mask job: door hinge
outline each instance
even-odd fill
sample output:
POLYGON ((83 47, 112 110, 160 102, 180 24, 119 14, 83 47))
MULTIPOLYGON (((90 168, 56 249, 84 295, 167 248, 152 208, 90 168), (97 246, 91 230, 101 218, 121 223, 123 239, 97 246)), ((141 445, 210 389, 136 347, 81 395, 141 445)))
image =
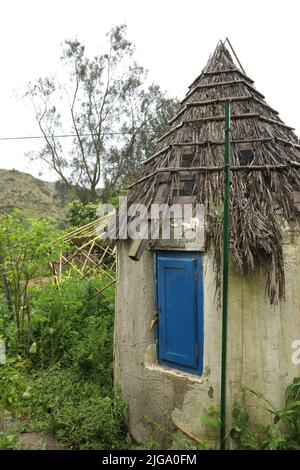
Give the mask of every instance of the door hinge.
POLYGON ((199 345, 197 341, 196 346, 196 357, 198 360, 199 356, 199 345))
POLYGON ((198 271, 195 271, 195 279, 197 282, 198 278, 198 271))

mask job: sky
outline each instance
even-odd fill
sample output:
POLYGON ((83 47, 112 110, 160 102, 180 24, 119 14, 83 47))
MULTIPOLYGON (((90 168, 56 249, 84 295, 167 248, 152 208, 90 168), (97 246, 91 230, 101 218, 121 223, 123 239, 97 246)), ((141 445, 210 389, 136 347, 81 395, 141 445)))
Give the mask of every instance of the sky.
POLYGON ((123 23, 127 23, 129 39, 135 44, 137 61, 149 71, 149 80, 157 83, 172 96, 183 98, 189 85, 202 70, 219 39, 229 38, 246 72, 255 82, 256 88, 265 95, 267 102, 280 112, 280 116, 287 124, 296 128, 296 132, 300 137, 300 29, 299 24, 300 0, 204 0, 81 0, 0 0, 0 45, 1 51, 0 108, 0 168, 15 169, 33 174, 47 180, 56 180, 57 176, 38 164, 29 162, 24 153, 40 148, 42 142, 30 140, 1 141, 3 137, 31 136, 40 134, 32 110, 21 97, 28 81, 41 77, 61 73, 60 57, 61 53, 61 44, 64 40, 77 38, 86 45, 87 54, 96 55, 110 27, 123 23))

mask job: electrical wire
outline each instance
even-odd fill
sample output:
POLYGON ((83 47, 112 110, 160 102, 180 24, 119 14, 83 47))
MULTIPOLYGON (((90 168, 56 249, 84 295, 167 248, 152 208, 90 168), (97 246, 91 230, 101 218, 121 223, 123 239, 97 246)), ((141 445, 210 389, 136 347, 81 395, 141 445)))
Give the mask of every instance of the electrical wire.
MULTIPOLYGON (((0 137, 0 141, 5 141, 24 140, 37 139, 54 138, 63 138, 78 137, 77 134, 62 134, 58 135, 50 135, 42 136, 44 135, 38 136, 24 136, 4 137, 0 137)), ((129 135, 132 133, 128 132, 107 132, 106 135, 111 135, 109 136, 118 135, 129 135)), ((79 137, 97 137, 97 134, 88 133, 86 134, 79 134, 79 137)))

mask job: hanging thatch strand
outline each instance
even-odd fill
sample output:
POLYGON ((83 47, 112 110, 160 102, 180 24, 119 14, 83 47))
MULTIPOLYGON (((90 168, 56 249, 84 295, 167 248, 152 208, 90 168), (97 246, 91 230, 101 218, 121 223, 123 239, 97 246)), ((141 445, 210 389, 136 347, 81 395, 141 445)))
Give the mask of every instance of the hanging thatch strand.
POLYGON ((280 217, 290 220, 294 215, 293 191, 300 189, 300 147, 299 142, 291 127, 285 125, 278 116, 278 112, 272 109, 265 101, 263 95, 256 90, 251 79, 236 66, 224 43, 220 42, 201 74, 192 84, 177 115, 170 121, 170 129, 159 140, 155 154, 145 161, 136 182, 132 185, 128 195, 128 204, 139 202, 149 206, 155 197, 161 182, 166 186, 165 197, 167 202, 172 202, 174 186, 180 177, 185 165, 181 155, 189 149, 192 154, 191 168, 186 173, 193 176, 194 182, 191 194, 196 196, 196 202, 205 204, 208 232, 208 241, 213 245, 217 278, 217 288, 220 284, 222 233, 222 216, 224 181, 223 168, 224 156, 224 101, 231 100, 232 128, 232 144, 231 165, 236 171, 231 171, 231 251, 235 262, 241 271, 253 270, 256 260, 262 261, 267 267, 267 292, 272 303, 284 298, 284 272, 281 229, 277 208, 280 203, 280 217), (246 149, 251 155, 250 160, 245 162, 241 157, 241 152, 246 149))

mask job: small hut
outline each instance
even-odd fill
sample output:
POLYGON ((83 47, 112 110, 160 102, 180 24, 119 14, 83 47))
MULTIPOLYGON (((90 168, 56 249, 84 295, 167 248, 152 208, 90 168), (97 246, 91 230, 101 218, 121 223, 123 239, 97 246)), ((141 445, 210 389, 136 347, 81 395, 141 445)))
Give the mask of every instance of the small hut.
POLYGON ((140 173, 128 193, 128 206, 142 202, 148 209, 154 203, 200 204, 204 209, 204 236, 193 245, 184 240, 177 241, 171 234, 169 239, 119 240, 117 250, 117 288, 115 330, 115 380, 129 409, 130 432, 138 441, 146 442, 152 439, 152 431, 145 418, 149 416, 171 431, 180 428, 194 435, 215 441, 203 424, 203 418, 210 406, 220 407, 221 349, 221 305, 224 184, 224 135, 225 129, 224 104, 229 101, 231 108, 230 199, 230 245, 227 372, 227 417, 231 416, 233 404, 236 400, 247 407, 254 423, 265 423, 270 418, 263 405, 253 396, 242 392, 245 385, 261 393, 277 407, 283 405, 285 387, 293 377, 300 374, 300 366, 292 362, 294 341, 300 339, 300 242, 298 226, 300 203, 300 144, 293 130, 280 119, 279 113, 269 105, 242 68, 235 55, 224 42, 220 42, 202 72, 190 86, 177 114, 169 123, 169 130, 157 142, 156 152, 143 163, 140 173))

